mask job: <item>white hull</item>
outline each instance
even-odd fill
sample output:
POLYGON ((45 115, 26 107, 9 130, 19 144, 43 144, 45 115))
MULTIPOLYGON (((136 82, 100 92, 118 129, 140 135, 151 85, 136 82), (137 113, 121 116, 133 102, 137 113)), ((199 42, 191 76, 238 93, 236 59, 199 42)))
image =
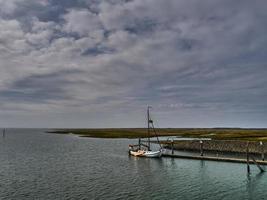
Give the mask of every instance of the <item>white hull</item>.
POLYGON ((161 150, 157 151, 149 151, 140 150, 136 151, 130 151, 130 154, 134 156, 140 157, 144 157, 157 158, 162 156, 162 152, 161 150))

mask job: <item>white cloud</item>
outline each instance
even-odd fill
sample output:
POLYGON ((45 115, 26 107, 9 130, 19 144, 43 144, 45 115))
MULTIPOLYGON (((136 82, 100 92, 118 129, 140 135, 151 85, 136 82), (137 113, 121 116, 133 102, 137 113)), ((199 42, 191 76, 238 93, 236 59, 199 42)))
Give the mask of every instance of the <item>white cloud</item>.
POLYGON ((0 3, 0 9, 1 13, 8 14, 12 14, 17 8, 17 3, 23 1, 21 0, 11 0, 7 1, 5 0, 1 0, 0 3))
POLYGON ((100 34, 102 33, 98 31, 100 30, 102 26, 97 14, 91 13, 89 10, 85 9, 81 9, 77 10, 75 9, 71 9, 63 17, 66 22, 64 26, 64 30, 69 33, 76 33, 80 35, 81 36, 87 36, 92 34, 92 37, 96 37, 95 36, 99 37, 98 34, 102 35, 100 34))
POLYGON ((53 22, 42 22, 35 18, 32 20, 32 24, 31 31, 25 33, 25 39, 32 45, 37 47, 38 48, 44 48, 50 45, 50 40, 54 37, 56 30, 57 32, 60 28, 58 25, 53 22))

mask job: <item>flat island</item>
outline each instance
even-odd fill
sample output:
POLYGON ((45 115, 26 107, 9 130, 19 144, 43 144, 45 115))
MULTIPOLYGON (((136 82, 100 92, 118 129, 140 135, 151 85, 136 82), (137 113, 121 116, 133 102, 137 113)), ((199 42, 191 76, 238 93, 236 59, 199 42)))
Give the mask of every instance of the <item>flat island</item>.
MULTIPOLYGON (((267 141, 267 129, 254 129, 232 128, 160 128, 155 130, 158 136, 177 136, 181 137, 204 138, 210 138, 216 140, 236 140, 259 141, 267 141)), ((106 128, 104 129, 59 129, 48 131, 49 133, 66 134, 75 134, 84 137, 109 138, 142 138, 147 137, 147 128, 106 128)))

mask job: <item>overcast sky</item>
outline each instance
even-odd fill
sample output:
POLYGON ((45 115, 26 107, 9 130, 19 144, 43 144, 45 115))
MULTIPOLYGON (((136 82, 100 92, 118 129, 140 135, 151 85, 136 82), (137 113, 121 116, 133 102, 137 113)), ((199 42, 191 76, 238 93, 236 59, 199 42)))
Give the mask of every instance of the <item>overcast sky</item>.
POLYGON ((267 0, 261 0, 62 0, 0 0, 0 127, 144 127, 146 106, 151 105, 157 127, 267 127, 267 0))

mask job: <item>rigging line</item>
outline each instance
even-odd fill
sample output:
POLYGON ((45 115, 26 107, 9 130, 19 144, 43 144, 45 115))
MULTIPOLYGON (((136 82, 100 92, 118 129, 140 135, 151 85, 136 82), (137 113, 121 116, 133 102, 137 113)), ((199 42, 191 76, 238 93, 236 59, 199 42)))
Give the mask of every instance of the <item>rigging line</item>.
POLYGON ((157 139, 157 141, 160 147, 161 150, 162 148, 162 146, 159 140, 159 138, 154 126, 154 118, 153 117, 154 115, 150 113, 149 116, 150 119, 148 119, 152 121, 151 126, 152 130, 154 133, 157 139))
POLYGON ((152 125, 153 131, 156 136, 158 143, 161 149, 162 147, 159 140, 159 139, 154 127, 154 126, 153 122, 152 125))
POLYGON ((155 129, 154 122, 156 122, 156 124, 156 125, 159 130, 159 127, 156 119, 156 121, 155 121, 153 117, 153 113, 152 116, 150 113, 150 118, 153 119, 152 127, 153 131, 157 138, 157 141, 161 149, 162 149, 162 146, 160 142, 158 137, 159 137, 155 129))

